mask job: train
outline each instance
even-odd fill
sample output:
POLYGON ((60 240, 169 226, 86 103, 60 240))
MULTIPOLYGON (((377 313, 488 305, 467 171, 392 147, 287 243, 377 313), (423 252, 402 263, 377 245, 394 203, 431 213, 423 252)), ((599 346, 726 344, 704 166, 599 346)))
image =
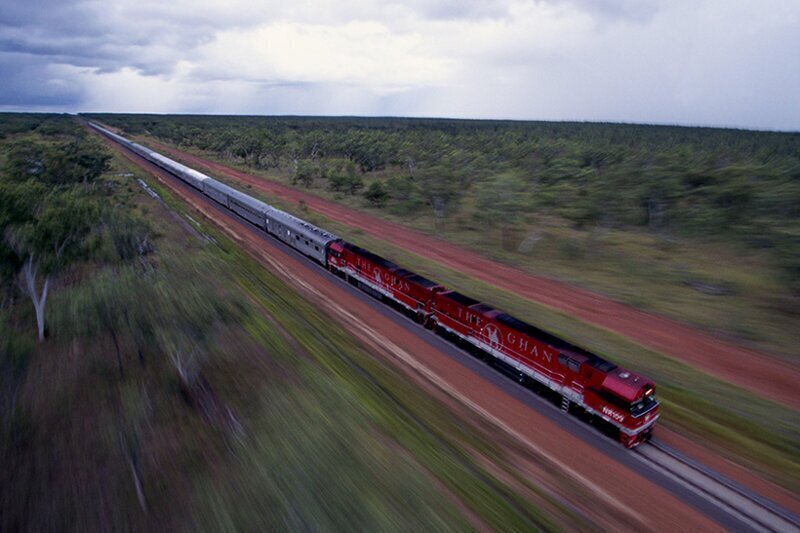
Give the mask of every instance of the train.
POLYGON ((330 271, 411 317, 424 327, 431 329, 469 351, 486 359, 512 377, 552 397, 563 411, 579 414, 602 426, 627 448, 632 448, 650 439, 660 414, 653 381, 486 304, 404 268, 374 253, 348 242, 334 234, 263 202, 137 143, 131 141, 91 121, 89 126, 178 178, 226 208, 330 271))

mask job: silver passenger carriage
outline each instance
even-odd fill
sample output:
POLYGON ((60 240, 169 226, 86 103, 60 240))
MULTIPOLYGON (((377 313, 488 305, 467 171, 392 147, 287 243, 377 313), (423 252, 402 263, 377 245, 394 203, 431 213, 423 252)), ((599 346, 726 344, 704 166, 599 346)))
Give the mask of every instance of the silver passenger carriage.
POLYGON ((339 237, 283 211, 273 208, 267 213, 266 222, 266 230, 279 239, 306 255, 314 259, 323 265, 327 266, 327 246, 332 242, 339 240, 339 237))
POLYGON ((203 190, 203 182, 210 178, 204 174, 158 153, 148 148, 127 139, 95 124, 90 122, 90 126, 123 145, 160 167, 176 175, 184 181, 201 191, 203 190))
POLYGON ((232 211, 261 228, 265 229, 265 220, 266 214, 273 209, 272 207, 212 178, 207 178, 203 183, 203 190, 205 194, 232 211))
POLYGON ((156 152, 149 150, 149 156, 145 156, 157 165, 176 175, 181 179, 199 190, 203 191, 203 182, 211 178, 206 175, 162 155, 156 152))
POLYGON ((153 163, 175 175, 199 190, 220 204, 261 228, 292 247, 321 264, 327 266, 327 246, 341 238, 299 218, 271 206, 199 172, 145 147, 130 141, 91 122, 90 126, 119 142, 153 163))

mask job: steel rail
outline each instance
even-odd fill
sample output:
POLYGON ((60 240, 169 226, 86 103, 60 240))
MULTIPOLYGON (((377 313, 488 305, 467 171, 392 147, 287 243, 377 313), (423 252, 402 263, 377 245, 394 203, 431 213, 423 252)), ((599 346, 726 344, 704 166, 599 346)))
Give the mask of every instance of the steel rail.
POLYGON ((765 531, 779 533, 800 532, 800 518, 782 507, 703 465, 668 446, 655 440, 636 448, 633 452, 652 467, 660 470, 751 527, 754 531, 765 531))

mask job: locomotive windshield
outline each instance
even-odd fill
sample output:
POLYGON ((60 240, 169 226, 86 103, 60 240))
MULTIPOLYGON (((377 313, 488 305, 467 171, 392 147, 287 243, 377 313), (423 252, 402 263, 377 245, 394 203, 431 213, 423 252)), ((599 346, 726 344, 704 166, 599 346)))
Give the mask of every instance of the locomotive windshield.
POLYGON ((654 389, 650 388, 644 395, 632 403, 630 411, 634 417, 644 414, 654 408, 658 403, 655 397, 654 389))

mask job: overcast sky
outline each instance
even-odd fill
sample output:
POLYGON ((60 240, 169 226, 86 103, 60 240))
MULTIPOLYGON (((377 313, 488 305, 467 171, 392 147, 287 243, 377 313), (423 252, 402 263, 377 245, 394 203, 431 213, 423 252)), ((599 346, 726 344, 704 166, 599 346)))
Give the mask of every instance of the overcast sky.
POLYGON ((764 129, 800 130, 800 0, 387 0, 224 0, 4 0, 0 12, 0 110, 271 114, 378 115, 606 121, 735 126, 764 129))

